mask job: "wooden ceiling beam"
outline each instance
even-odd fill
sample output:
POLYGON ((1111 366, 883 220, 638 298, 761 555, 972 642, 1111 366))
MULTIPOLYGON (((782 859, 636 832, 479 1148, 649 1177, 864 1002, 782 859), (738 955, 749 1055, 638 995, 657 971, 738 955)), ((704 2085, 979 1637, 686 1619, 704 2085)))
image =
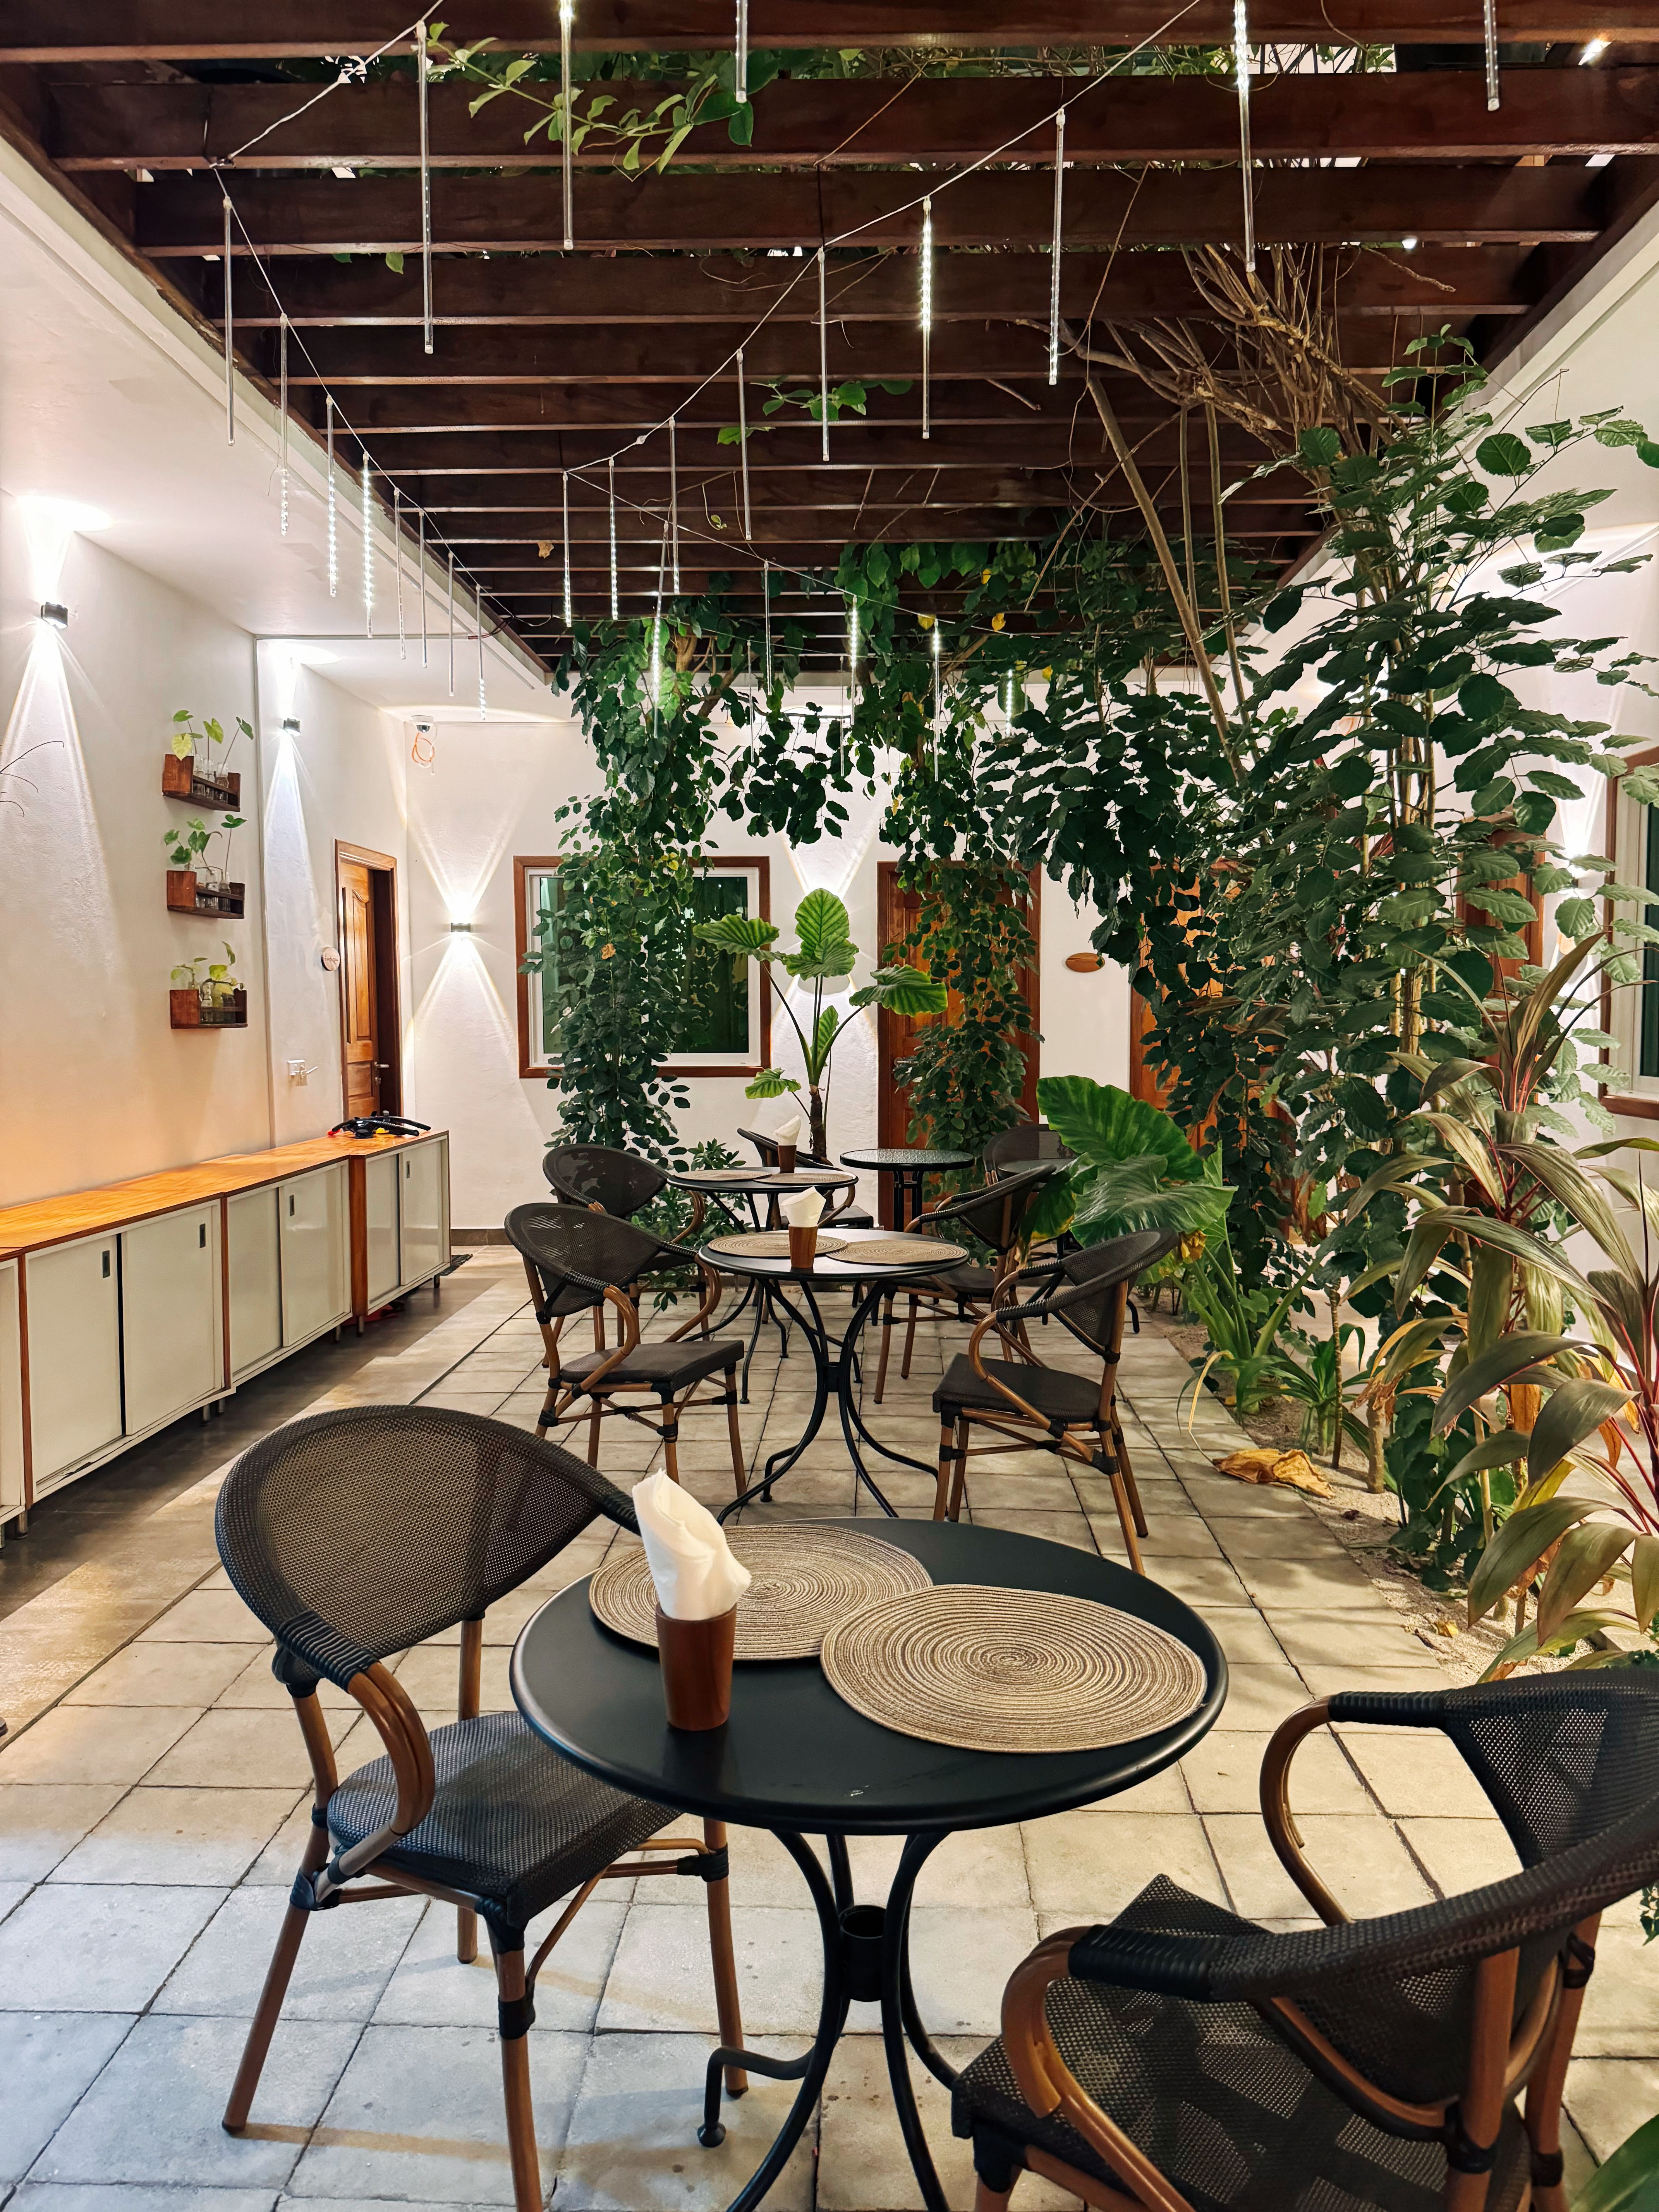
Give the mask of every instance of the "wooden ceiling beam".
MULTIPOLYGON (((1255 180, 1256 236, 1262 243, 1384 241, 1492 244, 1593 239, 1611 169, 1400 164, 1367 168, 1261 170, 1255 180)), ((861 243, 916 246, 922 176, 843 172, 819 178, 773 175, 762 191, 744 176, 671 175, 635 183, 610 174, 582 179, 574 218, 581 249, 809 247, 859 229, 861 243)), ((416 252, 420 241, 416 179, 305 177, 234 179, 230 193, 248 236, 266 253, 416 252)), ((1239 241, 1243 232, 1239 177, 1235 167, 1149 173, 1080 172, 1067 182, 1065 233, 1071 244, 1105 248, 1239 241)), ((538 173, 513 178, 441 175, 432 181, 434 236, 447 250, 532 252, 556 250, 562 232, 558 176, 538 173)), ((934 234, 939 246, 1041 246, 1052 235, 1053 183, 1037 173, 933 179, 934 234)), ((210 178, 163 175, 134 196, 137 247, 155 258, 217 256, 223 244, 220 192, 210 178)))
MULTIPOLYGON (((864 480, 873 470, 1104 467, 1103 437, 1091 418, 1036 424, 1005 418, 1000 423, 969 428, 939 422, 927 442, 914 428, 863 423, 831 428, 830 464, 823 465, 815 425, 773 433, 751 453, 751 467, 778 475, 807 469, 834 479, 864 480)), ((562 471, 603 464, 615 441, 591 428, 544 435, 523 429, 400 434, 375 447, 376 470, 401 485, 405 497, 427 504, 465 492, 494 500, 521 489, 532 497, 550 498, 562 471)), ((1178 439, 1166 409, 1151 416, 1144 394, 1137 405, 1124 394, 1119 413, 1134 427, 1142 462, 1174 459, 1178 439)), ((727 469, 735 459, 732 447, 718 446, 714 428, 681 425, 676 446, 681 471, 727 469)), ((622 452, 616 465, 618 481, 666 477, 666 442, 659 439, 622 452)), ((1255 441, 1224 425, 1220 428, 1224 464, 1254 468, 1268 456, 1255 441)))
MULTIPOLYGON (((402 0, 285 0, 279 9, 252 7, 246 0, 9 0, 0 63, 327 58, 410 48, 402 0)), ((750 0, 750 46, 769 48, 1002 50, 1056 47, 1100 50, 1104 27, 1097 0, 1034 0, 1014 16, 991 0, 750 0)), ((1321 0, 1261 0, 1251 12, 1252 35, 1263 41, 1333 46, 1401 42, 1479 46, 1481 15, 1463 0, 1348 0, 1334 22, 1321 0)), ((573 33, 581 51, 730 51, 733 24, 730 0, 583 0, 573 33)), ((1649 0, 1504 0, 1504 39, 1532 44, 1603 36, 1622 42, 1659 42, 1659 15, 1649 0)), ((1146 41, 1170 46, 1216 46, 1231 40, 1231 0, 1206 0, 1177 13, 1163 0, 1119 0, 1110 13, 1110 36, 1122 46, 1146 41)), ((545 0, 489 0, 489 6, 449 12, 448 33, 459 40, 489 36, 511 52, 556 52, 557 18, 545 0)))
MULTIPOLYGON (((753 102, 753 139, 734 146, 724 121, 694 128, 674 156, 677 173, 705 162, 726 169, 966 163, 990 155, 1013 167, 1047 161, 1052 150, 1052 111, 1067 100, 1067 162, 1235 161, 1238 151, 1237 99, 1231 76, 1136 78, 1131 98, 1113 82, 1083 92, 1073 78, 916 79, 897 92, 890 80, 779 82, 767 86, 753 102)), ((1517 69, 1506 73, 1501 106, 1487 109, 1484 75, 1471 66, 1427 72, 1267 76, 1255 81, 1251 130, 1256 158, 1506 159, 1651 152, 1659 143, 1659 70, 1650 67, 1517 69)), ((409 76, 349 88, 309 106, 303 85, 85 82, 52 85, 46 150, 64 169, 210 169, 257 137, 248 166, 258 171, 324 171, 342 164, 413 167, 419 148, 417 89, 409 76)), ((430 131, 434 167, 545 168, 554 157, 545 137, 525 137, 558 94, 554 82, 494 100, 474 117, 475 86, 441 82, 432 88, 430 131)), ((653 108, 664 95, 661 82, 605 82, 618 111, 653 108)), ((578 165, 599 172, 615 168, 617 149, 598 131, 584 142, 578 165)))
MULTIPOLYGON (((1001 468, 859 471, 805 471, 793 473, 750 467, 751 503, 769 508, 876 514, 895 507, 996 506, 1069 507, 1116 475, 1104 458, 1097 464, 1067 471, 1001 468)), ((559 535, 562 510, 557 481, 550 488, 534 479, 514 490, 541 493, 539 499, 516 498, 496 485, 495 499, 461 499, 441 487, 419 497, 419 503, 441 530, 500 531, 523 543, 559 535)), ((678 485, 682 509, 688 511, 707 494, 728 505, 737 468, 730 459, 720 471, 681 469, 678 485)), ((668 473, 662 470, 618 476, 618 489, 634 506, 664 510, 671 495, 668 473)), ((1289 470, 1251 487, 1251 499, 1300 505, 1310 497, 1304 483, 1289 470)), ((603 475, 572 478, 569 489, 572 516, 605 513, 603 475)), ((1208 459, 1195 453, 1189 462, 1189 483, 1200 513, 1208 512, 1208 459)), ((1165 472, 1164 463, 1142 453, 1142 471, 1153 483, 1165 472)), ((1224 480, 1235 481, 1247 471, 1237 463, 1224 468, 1224 480)), ((1175 455, 1170 453, 1167 472, 1179 483, 1175 455)), ((418 495, 405 489, 406 502, 418 495)))

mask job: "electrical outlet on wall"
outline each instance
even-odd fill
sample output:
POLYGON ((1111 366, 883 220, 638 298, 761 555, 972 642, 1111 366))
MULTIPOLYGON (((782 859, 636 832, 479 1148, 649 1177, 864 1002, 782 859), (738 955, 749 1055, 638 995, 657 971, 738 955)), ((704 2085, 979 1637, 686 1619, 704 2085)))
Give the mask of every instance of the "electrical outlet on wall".
POLYGON ((308 1065, 301 1058, 289 1060, 287 1063, 288 1071, 290 1081, 298 1085, 307 1085, 310 1073, 316 1072, 316 1064, 308 1065))

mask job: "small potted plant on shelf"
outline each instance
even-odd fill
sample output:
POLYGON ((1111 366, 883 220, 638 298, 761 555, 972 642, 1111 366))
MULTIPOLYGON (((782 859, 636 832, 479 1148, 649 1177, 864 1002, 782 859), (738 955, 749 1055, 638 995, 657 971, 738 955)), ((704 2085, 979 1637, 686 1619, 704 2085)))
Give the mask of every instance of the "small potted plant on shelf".
POLYGON ((203 955, 171 970, 170 1012, 173 1028, 246 1025, 246 992, 234 979, 235 952, 227 941, 224 962, 213 962, 203 955))
POLYGON ((235 731, 227 744, 224 726, 215 717, 205 717, 198 723, 191 709, 175 711, 170 753, 163 765, 163 791, 166 795, 192 800, 198 803, 234 809, 240 803, 240 773, 227 770, 225 763, 237 733, 252 738, 252 725, 241 717, 235 718, 235 731), (226 745, 226 753, 216 760, 214 747, 226 745))
POLYGON ((222 830, 209 830, 201 818, 193 817, 181 830, 170 829, 162 832, 170 865, 167 873, 167 904, 171 910, 189 913, 216 914, 240 919, 245 911, 246 884, 228 879, 231 834, 246 818, 228 813, 222 830), (212 841, 222 836, 226 846, 222 865, 213 865, 205 857, 212 841))

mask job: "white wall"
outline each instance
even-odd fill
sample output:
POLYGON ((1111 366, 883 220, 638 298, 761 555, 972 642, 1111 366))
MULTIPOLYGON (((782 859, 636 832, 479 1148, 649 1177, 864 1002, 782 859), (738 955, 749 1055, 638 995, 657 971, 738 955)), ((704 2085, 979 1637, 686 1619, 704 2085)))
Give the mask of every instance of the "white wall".
MULTIPOLYGON (((52 1194, 270 1141, 263 1042, 264 981, 258 929, 258 850, 252 826, 236 833, 231 872, 247 883, 251 920, 241 924, 173 915, 166 909, 163 830, 190 818, 160 787, 174 710, 183 705, 233 726, 235 715, 253 716, 253 641, 242 631, 84 538, 26 519, 18 500, 0 496, 0 1202, 52 1194), (251 1000, 247 1030, 173 1031, 168 1024, 169 969, 230 939, 251 1000), (38 620, 43 599, 68 605, 69 628, 59 632, 38 620)), ((258 787, 253 751, 242 738, 232 757, 249 799, 258 787)))
MULTIPOLYGON (((470 718, 434 723, 431 765, 408 769, 411 1008, 411 1112, 451 1127, 453 1219, 471 1231, 497 1226, 510 1206, 543 1191, 540 1157, 558 1116, 558 1097, 540 1078, 519 1078, 513 860, 559 851, 558 806, 595 788, 597 765, 579 726, 555 708, 556 719, 537 723, 470 718), (451 933, 452 921, 471 921, 471 934, 451 933)), ((1082 975, 1064 967, 1066 954, 1087 950, 1094 915, 1076 910, 1060 885, 1044 883, 1041 925, 1042 1070, 1127 1080, 1127 979, 1116 969, 1082 975)), ((723 818, 712 834, 709 848, 728 856, 764 852, 770 859, 772 916, 790 941, 796 904, 812 888, 828 888, 847 901, 854 939, 865 957, 848 991, 864 981, 877 953, 877 862, 893 854, 878 841, 881 802, 852 796, 844 835, 793 851, 780 839, 756 841, 723 818)), ((877 1141, 877 1060, 873 1018, 866 1012, 836 1049, 830 1099, 830 1137, 836 1152, 877 1141)), ((680 1132, 690 1142, 713 1136, 734 1146, 738 1125, 770 1127, 787 1110, 780 1101, 745 1101, 741 1077, 694 1078, 680 1132)), ((799 1074, 800 1059, 786 1018, 775 1006, 772 1048, 777 1063, 799 1074)))

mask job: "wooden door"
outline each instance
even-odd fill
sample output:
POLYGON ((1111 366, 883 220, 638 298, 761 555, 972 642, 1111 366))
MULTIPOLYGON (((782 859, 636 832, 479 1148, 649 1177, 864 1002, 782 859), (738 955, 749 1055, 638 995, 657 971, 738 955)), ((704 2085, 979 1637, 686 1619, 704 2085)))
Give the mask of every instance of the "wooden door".
POLYGON ((347 1118, 374 1113, 380 1103, 380 1066, 373 884, 370 869, 360 862, 343 859, 338 865, 343 1027, 343 1054, 345 1112, 347 1118))
MULTIPOLYGON (((911 1142, 908 1092, 895 1083, 891 1070, 914 1050, 917 1033, 932 1021, 960 1019, 961 1000, 952 992, 944 1016, 906 1018, 884 1009, 878 1012, 878 1143, 885 1147, 911 1142)), ((899 886, 896 863, 881 862, 878 876, 878 943, 884 960, 889 945, 904 939, 915 926, 921 908, 919 895, 899 886)), ((1034 966, 1020 970, 1020 988, 1031 1013, 1032 1029, 1024 1041, 1025 1071, 1020 1101, 1020 1112, 1030 1121, 1037 1118, 1036 1083, 1040 1066, 1038 974, 1034 966)), ((1034 939, 1039 936, 1041 873, 1032 870, 1029 924, 1034 939)))

